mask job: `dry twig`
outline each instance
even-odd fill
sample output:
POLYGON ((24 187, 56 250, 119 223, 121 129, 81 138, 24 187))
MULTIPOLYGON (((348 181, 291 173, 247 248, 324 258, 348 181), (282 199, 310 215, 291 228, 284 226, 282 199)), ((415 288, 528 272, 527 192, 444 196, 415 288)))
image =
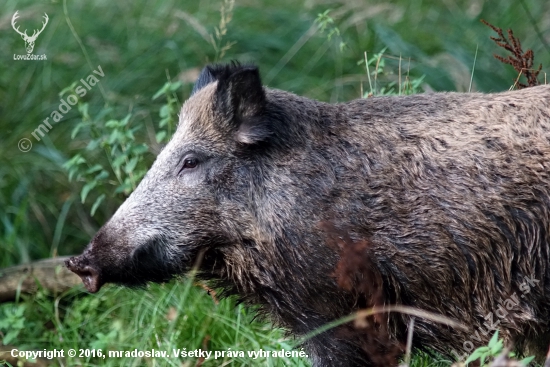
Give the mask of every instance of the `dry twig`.
POLYGON ((529 87, 539 85, 538 76, 542 68, 542 64, 539 65, 537 69, 533 69, 534 59, 534 52, 530 49, 525 52, 523 52, 521 44, 518 38, 515 37, 512 30, 508 28, 508 40, 505 36, 502 29, 493 25, 482 19, 481 20, 482 23, 488 26, 497 33, 498 37, 490 37, 498 46, 510 52, 512 55, 505 57, 495 54, 494 57, 503 63, 511 65, 519 74, 515 81, 514 86, 516 86, 520 89, 529 87), (527 80, 527 84, 519 82, 521 75, 525 76, 527 80))

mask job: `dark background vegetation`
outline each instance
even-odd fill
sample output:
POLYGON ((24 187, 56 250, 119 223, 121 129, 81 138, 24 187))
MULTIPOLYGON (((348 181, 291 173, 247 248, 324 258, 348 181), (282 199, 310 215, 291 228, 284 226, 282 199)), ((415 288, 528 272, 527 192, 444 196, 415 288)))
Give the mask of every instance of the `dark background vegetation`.
MULTIPOLYGON (((400 58, 402 77, 424 78, 422 88, 426 91, 468 91, 474 63, 472 91, 495 92, 509 89, 518 75, 512 68, 495 60, 492 53, 505 54, 488 38, 495 33, 478 20, 484 19, 503 29, 512 28, 525 48, 534 50, 536 65, 543 63, 542 83, 550 65, 550 2, 538 0, 401 0, 384 2, 371 0, 335 1, 316 0, 236 1, 224 35, 216 39, 215 28, 220 29, 220 10, 225 2, 218 0, 176 1, 22 1, 6 0, 0 7, 0 268, 48 257, 78 253, 127 196, 115 192, 115 186, 103 188, 109 194, 92 217, 89 212, 97 194, 90 193, 91 199, 82 203, 80 195, 85 181, 69 180, 63 164, 87 145, 85 133, 71 140, 71 131, 82 119, 75 107, 38 143, 31 135, 35 128, 59 106, 61 91, 89 74, 100 65, 106 76, 82 99, 89 104, 90 114, 99 119, 104 110, 121 119, 130 113, 132 126, 137 126, 136 139, 150 147, 140 165, 147 168, 161 146, 155 141, 163 99, 151 99, 168 79, 183 83, 176 93, 180 104, 186 99, 201 68, 209 62, 237 60, 259 64, 264 84, 324 101, 339 102, 361 97, 361 89, 368 90, 368 80, 364 65, 359 64, 366 51, 369 56, 385 49, 385 73, 379 76, 381 85, 398 79, 400 58), (37 39, 34 54, 47 54, 47 61, 14 61, 13 54, 25 54, 24 42, 11 28, 11 17, 18 10, 21 29, 39 28, 43 12, 49 15, 49 24, 37 39), (315 22, 317 15, 327 10, 339 32, 328 37, 327 31, 321 32, 315 22), (34 147, 26 154, 17 149, 20 138, 31 138, 34 147), (211 42, 211 34, 217 47, 230 46, 222 55, 211 42)), ((22 300, 18 307, 27 307, 21 317, 40 326, 42 331, 22 338, 21 342, 35 348, 48 348, 66 320, 59 319, 55 327, 45 327, 46 319, 55 313, 46 297, 41 304, 35 298, 22 300), (42 310, 42 318, 28 315, 30 308, 42 310)), ((78 330, 73 340, 90 342, 100 340, 94 333, 108 334, 113 322, 100 307, 97 314, 72 320, 81 324, 104 316, 105 323, 98 322, 90 337, 78 330)), ((107 302, 111 293, 102 293, 94 298, 86 298, 83 304, 107 302)), ((227 317, 238 317, 225 305, 227 317)), ((281 342, 282 333, 269 340, 281 342)), ((116 334, 130 346, 134 343, 116 334)), ((127 291, 110 290, 122 295, 127 291)), ((114 341, 106 338, 105 346, 114 341)), ((156 289, 160 295, 167 290, 156 289)), ((207 296, 202 302, 212 302, 207 296)))

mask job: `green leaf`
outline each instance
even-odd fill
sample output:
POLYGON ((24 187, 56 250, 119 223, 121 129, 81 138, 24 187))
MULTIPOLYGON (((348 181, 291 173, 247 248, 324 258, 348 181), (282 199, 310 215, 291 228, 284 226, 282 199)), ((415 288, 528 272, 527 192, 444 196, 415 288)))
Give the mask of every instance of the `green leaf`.
POLYGON ((65 88, 59 92, 59 96, 62 97, 66 94, 69 93, 73 92, 75 88, 77 83, 75 82, 74 81, 71 85, 65 88))
POLYGON ((77 166, 83 163, 86 163, 86 160, 79 154, 74 155, 69 161, 66 162, 62 165, 66 168, 76 166, 77 166))
POLYGON ((117 128, 121 126, 121 123, 117 120, 111 119, 105 123, 105 126, 111 128, 117 128))
POLYGON ((79 103, 78 106, 78 110, 81 115, 86 118, 89 117, 88 108, 89 108, 89 104, 87 102, 85 103, 79 103))
POLYGON ((100 181, 105 179, 109 177, 109 173, 105 170, 103 170, 94 178, 96 181, 100 181))
POLYGON ((126 131, 125 135, 130 141, 134 141, 135 139, 134 135, 133 133, 134 129, 131 129, 126 131))
POLYGON ((115 157, 115 158, 119 156, 119 152, 120 150, 118 145, 113 145, 105 144, 105 147, 108 147, 111 157, 115 157))
POLYGON ((530 356, 528 357, 527 357, 521 360, 520 363, 525 364, 523 365, 528 366, 530 362, 531 363, 535 358, 535 356, 530 356))
POLYGON ((101 164, 97 164, 86 170, 86 174, 90 174, 100 170, 104 168, 102 166, 101 164))
POLYGON ((131 118, 131 114, 129 114, 125 116, 123 120, 120 121, 120 126, 122 127, 126 126, 129 122, 131 118))
POLYGON ((114 193, 116 194, 123 193, 126 189, 125 185, 123 184, 120 185, 116 188, 114 193))
POLYGON ((138 182, 144 177, 147 172, 147 170, 145 169, 140 169, 142 170, 138 170, 134 171, 134 178, 136 182, 138 182))
POLYGON ((161 118, 165 118, 170 116, 171 110, 171 109, 169 105, 163 105, 160 110, 159 115, 161 118))
POLYGON ((125 180, 125 182, 123 184, 119 185, 115 191, 115 193, 123 193, 127 195, 128 194, 132 191, 132 187, 131 183, 127 180, 125 180))
POLYGON ((88 144, 86 147, 86 150, 91 151, 95 150, 99 147, 100 143, 100 140, 98 139, 92 139, 88 144))
POLYGON ((84 186, 81 191, 81 202, 84 203, 86 198, 89 193, 97 184, 97 183, 95 180, 90 182, 85 185, 84 186))
POLYGON ((502 351, 504 345, 503 340, 498 340, 496 344, 492 346, 491 351, 491 355, 496 356, 502 351))
POLYGON ((496 344, 498 340, 498 336, 499 332, 497 329, 494 334, 488 344, 488 347, 491 348, 496 344))
POLYGON ((7 345, 19 335, 20 330, 11 330, 7 332, 3 338, 3 345, 7 345))
POLYGON ((179 81, 177 81, 170 84, 170 91, 174 92, 175 91, 179 89, 182 85, 183 84, 179 81))
POLYGON ((498 339, 499 333, 497 329, 488 344, 488 348, 490 349, 490 353, 493 357, 494 356, 498 355, 501 351, 503 347, 503 341, 498 339))
MULTIPOLYGON (((68 161, 63 164, 63 168, 65 168, 69 173, 69 181, 72 181, 73 177, 78 174, 80 170, 79 165, 86 162, 84 158, 79 154, 77 154, 72 158, 68 161)), ((77 177, 80 176, 79 174, 77 177)))
POLYGON ((123 139, 120 138, 124 136, 122 135, 118 129, 116 129, 112 131, 109 137, 108 142, 109 145, 113 145, 114 143, 118 143, 123 142, 123 139))
POLYGON ((172 118, 169 117, 161 119, 159 123, 159 127, 161 127, 161 128, 167 125, 171 120, 171 119, 172 118))
POLYGON ((112 164, 114 168, 120 168, 125 161, 126 161, 127 157, 125 154, 119 154, 114 160, 112 164))
POLYGON ((344 50, 347 46, 347 44, 345 42, 341 41, 340 40, 339 46, 340 52, 343 52, 344 50))
POLYGON ((161 143, 159 142, 163 141, 167 134, 167 132, 163 130, 162 130, 158 132, 157 131, 156 138, 157 143, 161 143))
POLYGON ((130 160, 126 165, 124 168, 124 171, 128 174, 132 172, 136 166, 136 165, 138 161, 138 157, 135 157, 131 159, 130 160))
POLYGON ((133 146, 128 150, 134 155, 142 155, 147 152, 149 151, 147 145, 143 144, 138 144, 133 146))
POLYGON ((69 172, 68 176, 69 182, 72 182, 74 175, 78 173, 78 169, 70 169, 69 172))
POLYGON ((480 358, 488 353, 489 349, 489 348, 485 346, 477 349, 470 355, 464 363, 467 365, 467 364, 480 358))
POLYGON ((71 140, 73 140, 76 136, 82 127, 86 125, 84 122, 80 122, 74 127, 71 133, 71 140))
POLYGON ((91 216, 95 216, 94 215, 97 209, 101 203, 105 198, 106 196, 105 194, 101 194, 95 201, 91 209, 91 213, 90 211, 91 216))
POLYGON ((152 98, 154 100, 156 99, 167 92, 170 88, 170 82, 168 82, 164 84, 162 88, 158 90, 152 98))

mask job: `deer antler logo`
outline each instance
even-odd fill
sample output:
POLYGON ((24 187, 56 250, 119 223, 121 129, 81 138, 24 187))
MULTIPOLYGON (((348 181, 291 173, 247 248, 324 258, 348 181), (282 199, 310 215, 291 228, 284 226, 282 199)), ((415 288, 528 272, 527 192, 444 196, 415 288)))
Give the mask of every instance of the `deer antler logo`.
POLYGON ((49 19, 47 14, 45 12, 44 16, 44 21, 40 30, 33 30, 33 34, 31 36, 27 35, 27 29, 23 32, 19 31, 19 26, 16 27, 16 20, 19 16, 18 15, 18 11, 16 11, 12 18, 11 24, 13 28, 17 33, 21 35, 25 43, 26 50, 28 54, 32 53, 34 48, 35 42, 39 34, 43 31, 47 24, 49 19))

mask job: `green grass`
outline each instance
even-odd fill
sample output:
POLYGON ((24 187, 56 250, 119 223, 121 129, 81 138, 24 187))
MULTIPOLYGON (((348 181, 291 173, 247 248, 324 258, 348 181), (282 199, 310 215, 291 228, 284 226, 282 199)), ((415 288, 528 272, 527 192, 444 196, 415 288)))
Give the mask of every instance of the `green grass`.
MULTIPOLYGON (((135 140, 150 147, 139 165, 147 168, 159 147, 154 137, 159 130, 159 112, 166 101, 150 98, 168 79, 183 82, 177 96, 180 102, 186 99, 192 87, 193 75, 208 62, 236 59, 259 64, 265 84, 332 103, 357 98, 370 89, 364 65, 358 63, 367 51, 368 59, 386 48, 384 73, 377 76, 377 91, 387 90, 399 80, 399 63, 402 77, 423 78, 423 87, 428 90, 477 90, 489 92, 509 89, 517 74, 493 58, 493 53, 502 53, 489 39, 493 32, 479 22, 480 17, 504 29, 512 27, 526 49, 531 47, 546 72, 550 66, 550 49, 547 44, 550 20, 550 2, 533 0, 480 1, 399 0, 385 3, 375 2, 267 0, 259 4, 249 1, 237 1, 225 35, 216 41, 218 52, 208 40, 220 26, 220 0, 148 2, 144 0, 112 2, 105 0, 85 2, 58 1, 5 0, 1 5, 0 77, 0 268, 45 257, 78 253, 127 196, 123 193, 109 194, 91 217, 92 199, 81 203, 80 194, 85 181, 70 182, 63 164, 90 143, 85 134, 71 140, 71 132, 82 119, 76 108, 67 113, 29 153, 23 153, 16 147, 20 138, 29 138, 32 132, 60 103, 59 93, 100 65, 105 73, 100 86, 91 90, 82 101, 89 105, 90 115, 103 123, 107 116, 119 120, 130 114, 132 126, 139 126, 135 140), (18 9, 23 30, 39 25, 45 11, 51 20, 36 42, 35 54, 47 53, 48 61, 13 61, 13 54, 24 54, 23 40, 11 29, 10 17, 18 9), (314 20, 328 9, 333 22, 324 33, 317 30, 314 20), (231 46, 222 58, 218 49, 229 42, 231 46), (327 37, 334 25, 339 32, 327 37)), ((0 338, 18 334, 9 342, 21 348, 100 348, 122 350, 182 347, 188 350, 200 347, 209 334, 208 350, 246 350, 291 348, 292 340, 285 340, 283 332, 253 318, 255 312, 234 304, 234 300, 223 300, 217 306, 205 292, 182 282, 136 291, 110 287, 93 296, 76 289, 58 298, 40 295, 21 299, 18 304, 0 304, 0 338), (173 322, 166 319, 172 306, 178 316, 173 322), (6 327, 1 321, 12 320, 6 327)), ((68 364, 97 365, 181 365, 175 359, 75 360, 68 364)), ((308 365, 300 360, 261 362, 236 357, 230 365, 308 365)), ((441 366, 451 364, 418 353, 413 359, 412 366, 441 366)), ((218 362, 206 361, 204 365, 219 366, 218 362)))
POLYGON ((105 358, 82 357, 66 358, 56 365, 111 366, 170 366, 195 365, 197 358, 174 357, 174 349, 190 351, 198 349, 228 353, 242 351, 246 357, 215 357, 214 353, 204 362, 203 366, 219 366, 229 364, 233 366, 296 366, 310 366, 306 358, 262 358, 252 359, 247 356, 247 351, 264 351, 297 350, 292 341, 285 338, 282 331, 254 319, 254 313, 247 312, 243 305, 236 305, 233 299, 224 300, 218 303, 201 288, 192 285, 191 280, 163 285, 152 285, 146 290, 133 290, 114 286, 106 287, 96 295, 87 295, 78 287, 55 299, 42 294, 25 299, 18 304, 0 304, 0 319, 9 320, 9 324, 0 328, 5 335, 15 330, 17 334, 11 336, 8 344, 14 345, 20 350, 63 349, 67 354, 69 349, 88 349, 101 350, 105 358), (166 351, 170 358, 108 357, 108 351, 136 351, 166 351))

